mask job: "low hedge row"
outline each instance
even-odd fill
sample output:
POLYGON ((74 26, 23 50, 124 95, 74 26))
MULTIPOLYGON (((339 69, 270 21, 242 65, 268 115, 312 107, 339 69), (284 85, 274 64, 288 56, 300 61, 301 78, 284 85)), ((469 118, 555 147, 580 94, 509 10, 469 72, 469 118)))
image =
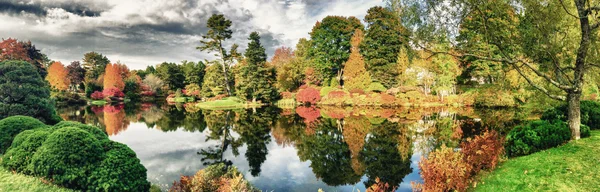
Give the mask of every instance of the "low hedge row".
POLYGON ((147 180, 146 169, 140 162, 133 150, 123 144, 109 140, 107 135, 97 127, 74 122, 63 121, 51 127, 38 123, 37 119, 15 116, 0 121, 0 134, 4 143, 12 143, 4 155, 1 163, 3 167, 16 172, 41 177, 58 185, 69 188, 86 191, 149 191, 150 185, 147 180), (11 137, 18 130, 23 130, 15 136, 11 137))

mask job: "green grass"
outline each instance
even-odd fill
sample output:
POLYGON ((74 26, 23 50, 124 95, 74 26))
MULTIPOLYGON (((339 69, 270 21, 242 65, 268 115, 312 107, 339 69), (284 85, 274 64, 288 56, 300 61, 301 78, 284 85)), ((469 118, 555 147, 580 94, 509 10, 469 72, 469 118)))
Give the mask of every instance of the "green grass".
POLYGON ((98 106, 107 104, 107 101, 103 100, 92 100, 91 103, 93 105, 98 105, 98 106))
POLYGON ((259 107, 263 105, 256 103, 247 103, 243 100, 236 97, 228 97, 221 100, 211 101, 198 103, 197 106, 203 109, 236 109, 252 107, 259 107))
POLYGON ((20 174, 14 174, 0 166, 0 192, 46 192, 50 191, 57 192, 72 192, 73 190, 68 189, 49 184, 45 184, 41 179, 31 176, 20 174))
POLYGON ((510 159, 503 163, 495 170, 490 173, 483 173, 474 191, 578 191, 600 191, 600 130, 593 130, 591 137, 573 141, 565 145, 543 151, 526 156, 510 159))

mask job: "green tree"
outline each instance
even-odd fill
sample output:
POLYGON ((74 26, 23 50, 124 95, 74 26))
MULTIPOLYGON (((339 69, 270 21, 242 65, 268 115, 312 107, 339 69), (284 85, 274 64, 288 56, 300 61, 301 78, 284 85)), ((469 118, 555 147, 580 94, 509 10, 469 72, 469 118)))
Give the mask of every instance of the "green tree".
POLYGON ((89 83, 92 81, 96 80, 99 76, 103 74, 106 67, 106 65, 110 63, 110 60, 105 56, 99 53, 95 52, 89 52, 84 54, 83 62, 83 66, 86 70, 87 71, 86 76, 86 82, 89 83))
POLYGON ((302 85, 305 78, 304 74, 306 66, 310 63, 308 59, 308 50, 310 47, 311 42, 304 38, 301 38, 296 46, 296 50, 286 59, 280 60, 280 64, 276 65, 277 85, 280 91, 295 91, 302 85))
POLYGON ((312 46, 308 50, 308 55, 313 61, 313 66, 318 72, 319 77, 318 80, 323 82, 326 85, 330 85, 331 80, 338 81, 334 84, 340 84, 341 79, 343 72, 343 64, 349 59, 351 46, 350 40, 356 29, 364 30, 364 27, 361 22, 356 17, 326 16, 321 22, 317 22, 310 33, 312 46))
POLYGON ((183 70, 181 66, 174 63, 170 63, 164 62, 156 67, 156 73, 159 78, 162 79, 169 88, 169 90, 173 90, 182 89, 184 88, 184 84, 185 78, 183 70))
MULTIPOLYGON (((201 92, 202 96, 206 98, 211 97, 222 94, 226 94, 226 87, 228 84, 228 82, 222 74, 222 65, 212 63, 214 64, 209 64, 206 70, 201 92)), ((229 71, 229 76, 232 77, 231 71, 229 71)))
POLYGON ((53 103, 50 99, 50 88, 46 81, 42 78, 38 72, 30 63, 23 61, 4 61, 0 63, 0 78, 0 119, 16 115, 21 115, 30 116, 38 119, 47 124, 55 124, 62 120, 56 113, 53 103))
POLYGON ((237 95, 243 98, 250 99, 254 102, 258 100, 266 103, 274 101, 278 95, 277 91, 274 84, 276 81, 276 75, 274 69, 266 66, 266 56, 265 49, 260 42, 260 35, 256 32, 252 32, 248 38, 250 41, 245 53, 246 62, 240 66, 238 77, 236 83, 236 87, 237 95))
POLYGON ((361 54, 360 55, 359 46, 363 38, 363 32, 357 28, 351 40, 352 46, 350 57, 344 66, 344 74, 343 78, 344 82, 344 88, 347 90, 355 90, 353 89, 366 90, 371 83, 371 76, 367 71, 365 67, 365 63, 361 54))
POLYGON ((202 51, 217 52, 216 56, 220 57, 221 61, 218 63, 223 66, 221 68, 223 77, 227 83, 225 83, 226 91, 228 95, 232 95, 232 90, 229 82, 232 82, 232 77, 231 79, 230 72, 231 64, 235 58, 240 57, 236 50, 238 45, 234 44, 231 48, 229 55, 223 46, 223 41, 232 38, 232 30, 230 29, 232 22, 226 18, 221 14, 213 14, 207 22, 207 26, 209 29, 206 35, 203 35, 203 40, 201 42, 202 45, 196 48, 202 51))
POLYGON ((268 153, 267 145, 271 139, 270 132, 274 122, 274 114, 278 114, 274 111, 270 111, 274 108, 266 108, 265 111, 254 112, 251 110, 246 110, 239 113, 239 119, 237 123, 236 132, 240 134, 241 143, 242 142, 246 143, 247 147, 245 155, 250 167, 250 171, 253 176, 258 176, 261 171, 261 167, 265 160, 268 153))
POLYGON ((366 61, 368 70, 375 81, 382 83, 385 87, 390 88, 397 85, 398 68, 396 66, 399 52, 402 46, 407 46, 406 40, 407 32, 400 22, 400 17, 391 10, 378 6, 369 9, 367 14, 364 20, 367 24, 368 28, 366 32, 365 37, 360 46, 360 50, 366 61))
POLYGON ((204 63, 200 61, 196 63, 194 62, 183 61, 182 64, 184 74, 185 78, 185 85, 195 84, 199 86, 202 86, 203 81, 205 73, 205 69, 206 67, 204 63))

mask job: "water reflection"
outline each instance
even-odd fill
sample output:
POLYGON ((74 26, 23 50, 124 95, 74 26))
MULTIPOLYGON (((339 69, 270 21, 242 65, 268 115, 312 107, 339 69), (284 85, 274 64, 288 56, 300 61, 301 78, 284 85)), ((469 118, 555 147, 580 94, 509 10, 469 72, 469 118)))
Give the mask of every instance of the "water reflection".
POLYGON ((463 139, 477 134, 485 127, 501 130, 513 125, 516 119, 527 118, 522 112, 508 111, 477 111, 467 108, 392 109, 299 107, 295 109, 270 108, 220 111, 201 111, 190 106, 145 103, 97 107, 73 107, 58 109, 64 119, 96 125, 103 128, 112 139, 126 144, 133 149, 146 167, 150 181, 167 189, 181 175, 192 175, 200 169, 210 164, 221 162, 237 166, 253 184, 264 190, 285 191, 316 191, 321 188, 327 191, 365 191, 365 187, 374 184, 377 177, 393 186, 399 186, 398 191, 410 191, 410 181, 420 181, 417 164, 421 156, 442 145, 455 146, 463 139))

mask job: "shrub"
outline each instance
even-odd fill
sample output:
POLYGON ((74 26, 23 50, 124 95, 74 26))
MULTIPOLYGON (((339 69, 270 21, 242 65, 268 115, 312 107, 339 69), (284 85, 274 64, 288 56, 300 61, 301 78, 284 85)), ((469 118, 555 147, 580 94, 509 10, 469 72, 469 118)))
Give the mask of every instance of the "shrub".
POLYGON ((31 117, 23 116, 14 116, 8 117, 0 120, 0 153, 4 153, 11 145, 15 136, 22 132, 22 131, 27 130, 46 127, 46 125, 37 119, 31 117))
MULTIPOLYGON (((53 129, 58 129, 66 127, 75 127, 83 130, 91 134, 98 140, 103 140, 108 139, 108 138, 107 134, 103 132, 100 128, 93 126, 77 122, 69 121, 63 121, 53 126, 53 129)), ((112 108, 112 106, 108 106, 106 107, 108 111, 108 108, 112 108)))
POLYGON ((102 86, 94 82, 90 82, 86 84, 85 89, 86 97, 87 97, 91 98, 91 94, 92 94, 97 91, 101 92, 103 88, 102 87, 102 86))
POLYGON ((523 125, 517 126, 507 134, 505 148, 508 156, 512 157, 531 154, 541 150, 558 146, 569 141, 571 137, 571 132, 566 123, 565 122, 557 121, 550 122, 542 120, 536 120, 523 125))
POLYGON ((580 129, 580 137, 583 138, 590 137, 591 135, 590 129, 591 129, 590 127, 584 124, 581 124, 580 129))
POLYGON ((503 141, 501 139, 497 131, 487 131, 480 135, 475 136, 473 139, 469 138, 466 142, 461 143, 461 147, 465 162, 472 167, 472 173, 473 175, 477 173, 483 169, 494 169, 498 163, 499 159, 504 151, 503 141))
POLYGON ((201 88, 198 84, 192 83, 193 84, 186 85, 185 88, 185 95, 188 96, 196 97, 200 97, 201 88))
POLYGON ((104 95, 103 93, 99 91, 95 91, 95 92, 91 94, 91 99, 96 100, 100 100, 104 99, 104 95))
POLYGON ((290 92, 284 91, 286 92, 280 92, 280 95, 282 99, 293 99, 293 94, 290 92))
POLYGON ((134 192, 139 191, 148 191, 150 187, 150 183, 146 180, 147 176, 146 174, 147 170, 144 166, 140 164, 140 160, 136 157, 136 153, 127 146, 123 144, 108 140, 102 141, 106 153, 105 157, 93 171, 89 180, 90 180, 89 188, 94 191, 130 191, 134 192))
POLYGON ((304 103, 315 104, 320 101, 321 98, 320 93, 318 90, 312 87, 308 87, 304 89, 303 89, 298 92, 296 96, 296 100, 301 103, 304 103))
MULTIPOLYGON (((581 119, 581 124, 587 125, 592 129, 600 129, 600 103, 593 101, 589 101, 581 101, 580 107, 581 119)), ((564 103, 559 106, 548 110, 544 112, 541 118, 542 120, 546 120, 550 121, 555 120, 568 121, 568 110, 567 112, 568 107, 566 103, 564 103)))
POLYGON ((365 93, 365 91, 360 89, 353 89, 349 91, 351 95, 355 94, 355 93, 359 95, 364 95, 365 93))
POLYGON ((346 96, 346 92, 339 90, 335 90, 337 91, 333 91, 329 92, 327 96, 329 97, 327 98, 342 98, 346 96))
POLYGON ((54 124, 62 120, 56 113, 54 106, 50 98, 50 91, 49 86, 45 80, 39 74, 35 67, 28 63, 23 61, 2 61, 0 64, 0 119, 16 115, 21 115, 33 117, 47 124, 54 124))
POLYGON ((374 82, 372 83, 371 83, 367 89, 367 91, 373 92, 377 92, 379 93, 384 92, 388 89, 385 86, 378 82, 374 82))
POLYGON ((124 93, 120 90, 117 88, 112 87, 107 89, 106 88, 103 92, 103 95, 106 97, 124 97, 124 93))
POLYGON ((177 192, 206 191, 216 191, 220 192, 239 191, 250 192, 259 191, 243 178, 243 176, 235 167, 227 166, 222 163, 211 165, 197 172, 194 176, 190 177, 182 176, 180 182, 176 182, 169 191, 177 192))
POLYGON ((322 97, 327 96, 330 92, 338 90, 337 88, 333 87, 322 87, 320 90, 320 96, 322 97))
POLYGON ((459 191, 465 191, 468 185, 471 168, 464 160, 464 156, 459 152, 454 151, 452 148, 447 148, 444 144, 441 148, 435 151, 431 152, 427 158, 421 158, 421 162, 419 162, 419 166, 424 183, 418 186, 424 191, 450 191, 454 190, 459 191))
POLYGON ((50 129, 36 129, 32 130, 27 130, 22 132, 16 136, 14 142, 4 155, 2 166, 12 171, 27 174, 31 174, 27 167, 30 163, 33 156, 38 149, 46 139, 50 135, 51 131, 50 129))
POLYGON ((59 185, 74 189, 86 189, 88 185, 87 179, 90 174, 91 168, 103 158, 103 151, 99 141, 91 134, 78 128, 72 127, 65 127, 57 130, 50 134, 32 158, 31 163, 28 167, 34 175, 43 177, 50 180, 59 185))

